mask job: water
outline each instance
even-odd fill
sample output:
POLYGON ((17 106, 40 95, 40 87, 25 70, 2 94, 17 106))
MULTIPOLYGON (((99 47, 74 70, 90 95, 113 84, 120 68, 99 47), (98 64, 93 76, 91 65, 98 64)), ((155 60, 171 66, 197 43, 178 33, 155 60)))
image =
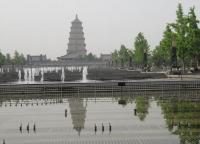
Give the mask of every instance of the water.
POLYGON ((66 69, 72 71, 76 70, 76 69, 80 70, 83 69, 82 76, 82 80, 77 81, 80 82, 88 82, 86 75, 87 77, 87 67, 85 66, 83 67, 47 67, 31 68, 23 68, 24 72, 24 76, 23 79, 24 79, 22 82, 21 70, 16 69, 16 70, 18 73, 18 81, 13 83, 23 84, 38 83, 43 83, 43 79, 44 79, 43 77, 44 73, 49 72, 47 71, 51 72, 54 71, 59 72, 57 71, 61 70, 61 82, 64 82, 65 78, 65 73, 64 69, 66 69), (40 74, 38 73, 41 73, 41 77, 42 76, 40 81, 38 82, 36 82, 34 78, 40 74))
POLYGON ((62 67, 61 80, 63 83, 65 79, 65 74, 64 67, 62 67))
POLYGON ((182 98, 172 95, 163 97, 154 95, 124 95, 126 96, 115 95, 108 97, 109 94, 102 94, 101 97, 97 97, 84 95, 84 97, 79 96, 65 97, 63 95, 41 99, 26 99, 24 96, 23 99, 1 99, 0 106, 0 143, 4 138, 8 144, 64 144, 62 143, 77 144, 95 143, 102 144, 106 143, 127 144, 183 144, 181 143, 197 144, 200 139, 200 96, 195 94, 192 92, 182 98), (119 99, 125 100, 126 104, 122 105, 118 104, 119 99), (28 123, 30 127, 30 131, 25 130, 28 123), (22 133, 18 130, 21 123, 22 125, 22 133), (94 127, 95 123, 97 126, 97 131, 95 134, 94 127), (36 132, 33 131, 34 122, 36 125, 36 132), (109 123, 111 124, 113 130, 109 131, 109 123), (106 129, 102 132, 102 123, 106 129), (137 109, 137 114, 134 113, 134 109, 137 109), (65 110, 68 113, 65 115, 65 110))
POLYGON ((21 74, 21 70, 19 70, 18 73, 19 81, 23 80, 22 79, 21 74))
POLYGON ((88 82, 87 77, 88 72, 87 71, 88 67, 83 67, 82 78, 82 82, 88 82))

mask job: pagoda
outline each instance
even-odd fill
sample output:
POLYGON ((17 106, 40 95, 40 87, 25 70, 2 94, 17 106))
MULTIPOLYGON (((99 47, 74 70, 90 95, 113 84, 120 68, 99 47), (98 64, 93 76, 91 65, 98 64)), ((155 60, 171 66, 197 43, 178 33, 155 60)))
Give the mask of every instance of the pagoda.
POLYGON ((84 35, 82 24, 82 23, 79 19, 77 14, 76 17, 74 21, 72 21, 72 24, 70 33, 68 46, 67 53, 66 55, 65 55, 57 58, 60 60, 77 59, 79 59, 85 56, 87 52, 86 49, 86 47, 84 35))

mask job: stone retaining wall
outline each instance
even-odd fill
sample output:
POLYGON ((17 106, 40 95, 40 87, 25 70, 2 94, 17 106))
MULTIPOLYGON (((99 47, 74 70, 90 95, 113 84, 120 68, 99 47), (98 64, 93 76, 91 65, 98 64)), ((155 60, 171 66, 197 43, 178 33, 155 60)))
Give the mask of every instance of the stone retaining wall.
POLYGON ((61 81, 61 70, 57 71, 59 72, 53 71, 49 71, 44 73, 43 78, 44 81, 61 81))
POLYGON ((114 92, 137 92, 144 91, 148 92, 157 91, 168 92, 177 91, 196 90, 200 90, 200 81, 157 81, 159 80, 151 81, 145 81, 141 80, 143 81, 129 82, 115 82, 85 83, 55 83, 33 84, 12 84, 14 85, 6 84, 0 84, 0 96, 5 96, 5 95, 9 96, 18 94, 20 95, 39 94, 37 95, 44 94, 52 95, 59 94, 64 94, 66 95, 84 93, 91 93, 95 95, 97 93, 108 93, 112 94, 114 92))
POLYGON ((152 79, 167 78, 167 76, 163 73, 142 73, 139 71, 128 70, 122 69, 105 68, 89 68, 88 71, 87 79, 92 80, 130 80, 147 79, 152 79))
POLYGON ((82 68, 81 70, 77 69, 72 71, 65 69, 65 81, 72 81, 81 80, 82 78, 82 68))
POLYGON ((9 71, 11 72, 6 72, 0 73, 0 83, 11 82, 18 81, 18 73, 14 71, 9 71))

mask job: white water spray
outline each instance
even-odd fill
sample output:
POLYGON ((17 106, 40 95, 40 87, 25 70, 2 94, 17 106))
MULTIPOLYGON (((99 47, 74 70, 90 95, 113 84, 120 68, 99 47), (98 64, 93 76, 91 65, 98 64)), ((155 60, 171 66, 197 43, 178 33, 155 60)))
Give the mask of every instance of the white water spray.
POLYGON ((22 80, 21 75, 21 70, 18 70, 18 81, 21 81, 22 80))
POLYGON ((82 82, 87 82, 88 80, 87 81, 87 76, 88 72, 87 71, 88 67, 84 66, 86 67, 83 67, 82 78, 82 82))
POLYGON ((63 83, 65 79, 65 74, 64 67, 62 67, 61 80, 63 83))

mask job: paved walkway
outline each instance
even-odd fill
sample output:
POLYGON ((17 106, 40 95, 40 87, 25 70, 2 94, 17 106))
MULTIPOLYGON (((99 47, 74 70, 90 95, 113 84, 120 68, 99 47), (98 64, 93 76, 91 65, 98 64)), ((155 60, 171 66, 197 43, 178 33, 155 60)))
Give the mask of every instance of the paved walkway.
MULTIPOLYGON (((200 79, 200 74, 196 75, 182 75, 182 79, 200 79)), ((181 80, 181 76, 179 75, 167 75, 169 79, 170 78, 177 78, 175 79, 180 78, 181 80)))

